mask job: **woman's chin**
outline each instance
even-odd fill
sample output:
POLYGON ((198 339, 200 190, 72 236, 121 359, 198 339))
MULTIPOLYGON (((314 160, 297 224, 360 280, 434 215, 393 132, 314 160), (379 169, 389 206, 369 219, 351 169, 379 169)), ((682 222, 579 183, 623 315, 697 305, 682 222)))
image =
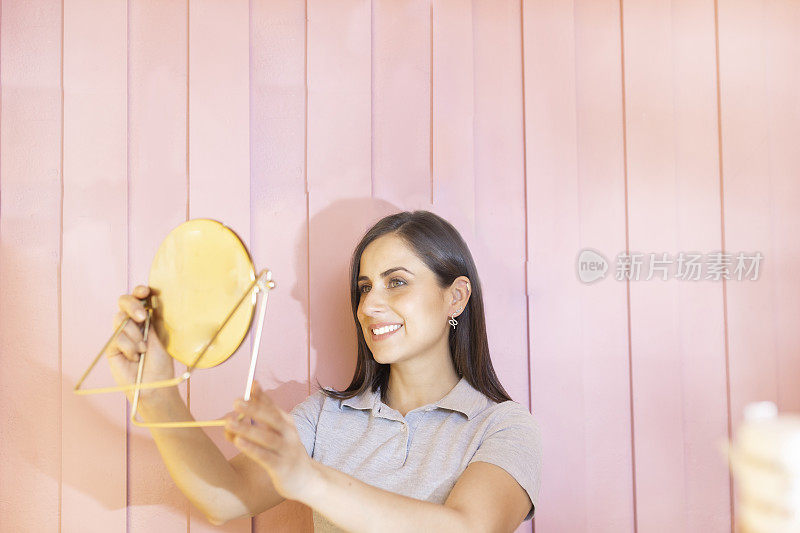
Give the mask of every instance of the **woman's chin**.
POLYGON ((396 354, 390 353, 384 353, 372 351, 373 358, 377 363, 382 364, 390 364, 396 362, 397 358, 396 354))

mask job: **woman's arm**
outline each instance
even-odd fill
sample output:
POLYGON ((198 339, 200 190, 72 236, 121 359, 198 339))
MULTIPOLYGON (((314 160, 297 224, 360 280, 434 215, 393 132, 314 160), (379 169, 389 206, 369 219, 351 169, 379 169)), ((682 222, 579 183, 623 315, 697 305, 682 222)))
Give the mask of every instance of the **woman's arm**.
MULTIPOLYGON (((150 431, 171 476, 179 488, 187 497, 213 524, 218 525, 235 518, 257 514, 276 505, 284 500, 276 491, 269 477, 261 466, 245 455, 240 453, 229 461, 201 428, 158 428, 150 427, 150 431)), ((143 420, 148 422, 194 420, 176 388, 169 388, 148 399, 149 403, 140 402, 138 410, 143 420)))
POLYGON ((310 485, 299 501, 315 509, 341 528, 355 533, 394 532, 412 532, 429 531, 463 533, 471 530, 467 517, 455 508, 415 499, 377 488, 316 461, 314 465, 317 472, 316 482, 310 485))
POLYGON ((312 507, 342 528, 350 532, 430 531, 463 533, 469 531, 467 515, 456 509, 403 496, 371 486, 310 458, 302 442, 292 417, 277 406, 255 381, 249 401, 235 400, 233 413, 226 415, 227 437, 240 449, 260 465, 269 475, 279 494, 312 507))
POLYGON ((483 462, 475 462, 469 465, 459 478, 444 504, 436 504, 403 496, 374 487, 330 467, 314 462, 318 473, 317 482, 311 484, 301 501, 319 512, 344 529, 355 532, 408 532, 417 533, 421 531, 454 532, 512 532, 521 524, 532 504, 526 492, 508 472, 496 465, 483 462))
MULTIPOLYGON (((178 487, 199 510, 215 525, 234 518, 256 514, 277 504, 283 500, 262 468, 246 455, 240 454, 228 461, 202 428, 167 428, 149 427, 151 433, 170 474, 178 487)), ((146 343, 142 331, 148 315, 144 305, 150 295, 150 288, 139 284, 131 294, 120 295, 118 302, 120 310, 114 317, 114 330, 125 324, 107 347, 106 353, 114 379, 120 385, 131 384, 139 378, 142 353, 146 354, 142 377, 144 383, 174 378, 173 359, 167 352, 154 329, 150 330, 146 343)), ((141 418, 147 422, 190 421, 194 420, 175 387, 141 390, 137 409, 141 418)), ((127 399, 133 404, 134 391, 127 391, 127 399)))

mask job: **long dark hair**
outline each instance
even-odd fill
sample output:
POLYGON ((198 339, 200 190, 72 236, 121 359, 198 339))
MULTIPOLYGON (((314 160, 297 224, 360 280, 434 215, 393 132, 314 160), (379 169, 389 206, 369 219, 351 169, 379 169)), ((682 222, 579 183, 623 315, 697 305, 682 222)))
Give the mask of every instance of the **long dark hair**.
POLYGON ((458 327, 449 331, 449 344, 452 360, 459 377, 463 377, 477 390, 498 403, 511 399, 500 383, 492 366, 487 337, 481 286, 476 267, 469 249, 459 233, 448 221, 429 211, 417 210, 396 213, 382 218, 367 231, 354 250, 350 266, 350 291, 352 312, 356 327, 358 348, 356 369, 350 385, 343 391, 325 389, 316 381, 325 396, 337 399, 350 398, 368 390, 374 392, 380 389, 382 401, 386 402, 386 393, 391 365, 376 362, 366 342, 357 314, 360 298, 357 281, 362 253, 369 244, 381 236, 391 233, 403 240, 434 273, 441 288, 449 287, 458 276, 465 276, 469 278, 472 291, 467 305, 458 318, 458 327))

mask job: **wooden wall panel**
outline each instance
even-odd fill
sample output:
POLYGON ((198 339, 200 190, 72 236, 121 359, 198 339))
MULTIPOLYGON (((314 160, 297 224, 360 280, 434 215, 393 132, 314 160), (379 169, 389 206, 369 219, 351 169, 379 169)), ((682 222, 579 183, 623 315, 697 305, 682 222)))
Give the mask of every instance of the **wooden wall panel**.
MULTIPOLYGON (((305 4, 287 0, 282 2, 264 1, 251 3, 250 35, 251 41, 250 131, 251 161, 251 252, 258 269, 271 268, 277 288, 269 294, 256 378, 286 412, 310 394, 308 291, 308 238, 305 163, 306 103, 305 84, 305 4)), ((265 532, 313 531, 309 507, 290 500, 254 518, 254 530, 265 532)))
POLYGON ((800 154, 797 149, 800 139, 800 38, 797 30, 800 26, 800 5, 796 2, 767 2, 764 10, 765 40, 764 72, 769 132, 769 150, 768 169, 772 199, 771 208, 773 240, 772 261, 778 285, 773 293, 774 301, 775 345, 778 368, 778 404, 783 411, 800 412, 800 356, 800 338, 797 334, 797 326, 800 322, 800 280, 795 275, 800 264, 798 254, 792 245, 800 233, 800 219, 796 216, 800 209, 800 154))
POLYGON ((527 2, 523 3, 523 50, 524 56, 529 322, 531 359, 532 407, 543 432, 543 476, 540 506, 535 519, 537 531, 635 531, 631 450, 627 307, 627 286, 614 280, 612 271, 593 285, 583 285, 577 277, 576 261, 581 248, 593 248, 609 258, 625 248, 625 197, 619 11, 618 2, 585 2, 568 7, 560 3, 527 2))
MULTIPOLYGON (((249 66, 249 5, 247 1, 202 0, 189 4, 188 116, 189 218, 209 218, 220 221, 233 230, 249 248, 251 231, 250 206, 249 66)), ((216 419, 233 410, 233 401, 244 394, 250 361, 250 333, 229 360, 209 371, 194 372, 189 386, 190 409, 197 420, 216 419)), ((223 530, 233 532, 251 531, 251 518, 234 519, 223 526, 213 526, 192 506, 190 510, 190 528, 192 533, 223 530)), ((240 453, 236 447, 224 438, 223 427, 203 428, 228 459, 240 453)))
MULTIPOLYGON (((634 513, 631 438, 627 285, 613 279, 613 272, 608 272, 604 281, 581 287, 579 309, 584 382, 584 405, 588 407, 584 425, 586 466, 584 483, 588 497, 585 502, 587 531, 631 531, 634 527, 634 513)), ((592 248, 603 251, 609 260, 625 249, 625 172, 622 104, 621 39, 619 2, 612 1, 598 2, 588 0, 577 3, 575 7, 577 159, 579 178, 578 217, 580 221, 580 237, 571 267, 576 269, 575 260, 579 249, 592 248)))
POLYGON ((778 362, 776 357, 775 312, 772 302, 776 292, 777 272, 774 267, 775 248, 771 239, 772 220, 770 210, 773 199, 768 163, 771 136, 767 110, 765 68, 764 64, 766 27, 760 23, 763 19, 763 3, 724 2, 719 8, 719 54, 721 165, 724 187, 724 242, 727 250, 758 251, 764 256, 757 281, 745 283, 726 283, 726 303, 730 373, 730 415, 733 434, 741 422, 745 405, 751 401, 768 400, 778 403, 778 362))
POLYGON ((525 94, 526 178, 527 191, 529 324, 531 358, 532 406, 537 412, 543 435, 543 487, 536 523, 538 531, 562 530, 587 531, 586 503, 589 497, 583 484, 586 469, 584 421, 587 417, 583 393, 582 343, 580 323, 574 323, 573 313, 580 300, 579 287, 570 268, 579 239, 578 180, 575 147, 576 142, 574 17, 572 10, 559 8, 558 2, 538 3, 523 3, 525 94), (564 339, 559 332, 560 324, 572 323, 577 331, 564 339), (533 80, 549 80, 538 84, 533 80), (558 397, 558 403, 549 400, 558 397))
MULTIPOLYGON (((781 411, 799 411, 797 328, 799 284, 794 273, 798 264, 796 246, 800 159, 796 151, 800 113, 797 61, 800 45, 796 31, 800 18, 798 7, 794 2, 727 2, 720 2, 718 13, 721 168, 724 184, 723 199, 724 245, 729 252, 752 255, 759 251, 763 257, 755 279, 755 271, 744 281, 732 280, 726 283, 727 340, 730 371, 730 420, 734 436, 742 421, 744 406, 753 401, 774 401, 781 411)), ((740 526, 734 513, 734 528, 740 526)))
POLYGON ((427 0, 413 0, 402 2, 391 0, 373 0, 372 5, 372 85, 371 89, 372 115, 371 121, 372 145, 371 149, 373 196, 391 202, 401 210, 425 209, 431 205, 431 112, 431 19, 432 3, 427 0))
POLYGON ((370 14, 371 3, 366 0, 351 0, 335 3, 318 0, 308 2, 307 59, 308 114, 307 123, 307 170, 309 222, 309 278, 310 362, 312 391, 317 380, 322 385, 343 389, 350 383, 355 365, 356 338, 349 297, 349 255, 374 215, 375 203, 371 201, 371 92, 370 69, 371 47, 370 14))
MULTIPOLYGON (((129 273, 127 289, 128 294, 139 284, 147 285, 151 263, 162 241, 170 231, 186 220, 187 214, 187 20, 187 3, 166 3, 152 0, 129 2, 128 98, 129 215, 129 273)), ((190 503, 171 478, 148 429, 138 427, 128 422, 128 532, 159 531, 186 531, 190 503)), ((182 396, 186 400, 187 383, 178 386, 182 396)), ((176 374, 186 368, 180 364, 175 364, 176 374)))
POLYGON ((798 410, 798 389, 792 385, 797 363, 790 332, 798 309, 793 297, 797 290, 797 282, 784 276, 797 263, 789 243, 796 224, 787 214, 796 211, 798 158, 790 144, 797 138, 798 76, 794 60, 800 45, 791 28, 798 19, 797 6, 775 4, 749 4, 726 2, 719 9, 721 115, 726 247, 730 251, 752 253, 759 251, 764 255, 756 280, 748 283, 727 283, 727 303, 731 373, 731 415, 734 429, 739 426, 745 403, 762 399, 776 401, 782 409, 798 410))
MULTIPOLYGON (((486 324, 492 363, 500 381, 511 398, 530 409, 527 300, 525 294, 526 240, 523 114, 522 51, 522 22, 520 1, 474 1, 472 12, 473 31, 474 91, 474 233, 470 247, 478 268, 487 318, 486 324)), ((532 522, 525 522, 516 531, 532 531, 532 522)))
POLYGON ((433 3, 432 16, 433 39, 432 44, 432 154, 433 203, 436 213, 448 220, 458 229, 468 244, 473 242, 475 218, 474 137, 474 56, 472 3, 465 0, 444 0, 433 3))
POLYGON ((482 283, 488 335, 493 365, 503 386, 512 398, 530 408, 527 315, 525 291, 525 266, 526 250, 522 61, 522 30, 520 2, 505 0, 501 1, 478 1, 473 4, 474 96, 474 194, 475 232, 471 247, 482 283))
MULTIPOLYGON (((0 523, 25 531, 32 522, 65 531, 250 531, 312 531, 310 509, 290 501, 256 518, 214 527, 189 504, 169 476, 148 431, 129 425, 123 394, 77 397, 71 389, 108 336, 118 296, 147 281, 150 263, 164 235, 189 217, 219 219, 243 237, 258 268, 272 268, 278 286, 270 295, 257 377, 287 411, 321 385, 345 387, 355 367, 355 333, 348 295, 349 254, 366 229, 380 217, 399 210, 430 209, 450 220, 465 237, 480 269, 494 366, 512 398, 530 405, 542 428, 544 475, 535 525, 540 531, 721 531, 736 528, 731 479, 717 446, 737 430, 747 402, 774 400, 782 411, 800 411, 797 259, 800 96, 800 9, 795 2, 688 2, 408 0, 159 2, 154 1, 0 3, 0 325, 2 437, 0 523), (763 254, 757 280, 616 280, 617 255, 626 252, 763 254), (578 280, 576 258, 585 247, 597 250, 610 262, 606 279, 587 285, 578 280)), ((249 335, 236 355, 214 371, 198 371, 183 390, 197 419, 220 418, 244 390, 252 339, 249 335)), ((84 386, 111 384, 107 362, 102 361, 84 386)), ((217 427, 206 430, 228 458, 238 453, 217 427)))
POLYGON ((4 361, 0 376, 0 448, 0 527, 9 531, 58 530, 60 522, 61 454, 60 442, 62 431, 60 398, 62 387, 68 390, 71 384, 62 380, 60 369, 60 290, 59 285, 61 194, 61 6, 59 2, 34 4, 5 1, 0 6, 0 167, 2 190, 0 198, 0 352, 4 361))
MULTIPOLYGON (((72 388, 110 335, 109 327, 117 307, 115 295, 126 293, 128 272, 127 121, 127 2, 115 1, 101 3, 78 1, 64 5, 63 19, 63 243, 61 277, 62 372, 65 385, 62 389, 62 474, 61 531, 120 531, 126 528, 126 400, 123 394, 80 396, 74 394, 72 388)), ((85 382, 84 387, 107 385, 111 372, 102 372, 98 363, 96 372, 85 382)))
POLYGON ((666 252, 673 261, 680 252, 709 254, 720 249, 720 203, 717 149, 714 20, 713 3, 684 2, 675 4, 630 2, 624 4, 624 57, 627 142, 628 230, 630 251, 645 254, 641 274, 630 281, 631 342, 637 527, 647 531, 719 531, 729 528, 730 508, 727 467, 719 452, 719 445, 727 436, 726 382, 721 283, 703 278, 697 281, 677 279, 673 264, 664 282, 657 270, 650 279, 651 252, 660 260, 666 252))

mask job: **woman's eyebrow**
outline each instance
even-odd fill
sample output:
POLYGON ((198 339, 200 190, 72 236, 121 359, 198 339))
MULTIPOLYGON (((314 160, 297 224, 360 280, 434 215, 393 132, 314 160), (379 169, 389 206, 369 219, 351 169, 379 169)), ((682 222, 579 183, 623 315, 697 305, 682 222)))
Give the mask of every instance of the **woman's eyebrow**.
MULTIPOLYGON (((382 272, 380 276, 385 277, 396 271, 401 270, 405 271, 412 275, 415 275, 411 271, 401 266, 393 267, 382 272)), ((359 276, 357 281, 368 280, 370 279, 366 276, 359 276)))

